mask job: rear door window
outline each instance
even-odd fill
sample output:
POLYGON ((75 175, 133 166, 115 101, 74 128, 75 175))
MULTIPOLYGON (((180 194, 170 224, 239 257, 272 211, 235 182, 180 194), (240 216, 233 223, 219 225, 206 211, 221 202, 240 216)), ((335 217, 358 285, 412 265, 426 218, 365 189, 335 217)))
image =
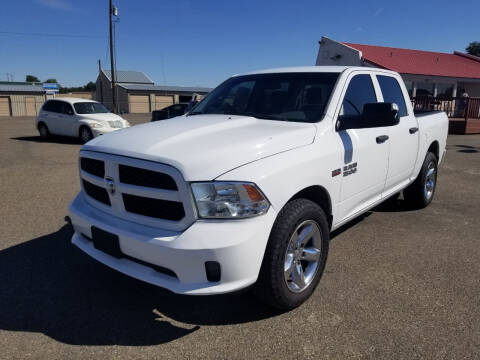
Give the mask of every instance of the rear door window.
POLYGON ((398 105, 399 109, 399 115, 400 117, 408 115, 404 97, 398 82, 394 77, 381 75, 377 75, 377 79, 379 83, 383 96, 384 102, 389 103, 394 103, 398 105))
POLYGON ((42 108, 42 110, 46 111, 53 112, 53 106, 54 106, 53 102, 55 101, 52 100, 50 100, 46 102, 45 103, 42 108))
POLYGON ((49 109, 51 109, 47 111, 49 111, 57 113, 63 113, 63 102, 55 100, 51 100, 50 102, 49 109))

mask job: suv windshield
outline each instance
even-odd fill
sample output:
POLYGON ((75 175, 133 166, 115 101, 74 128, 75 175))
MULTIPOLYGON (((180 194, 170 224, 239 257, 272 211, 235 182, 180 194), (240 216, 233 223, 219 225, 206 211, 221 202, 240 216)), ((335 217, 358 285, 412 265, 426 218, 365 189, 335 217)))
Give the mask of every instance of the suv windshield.
POLYGON ((110 112, 103 104, 94 102, 81 102, 79 103, 75 103, 74 106, 75 110, 77 114, 89 114, 102 113, 106 113, 110 112))
POLYGON ((188 114, 190 116, 200 114, 221 114, 253 116, 259 119, 279 120, 301 122, 317 122, 321 119, 339 73, 274 73, 270 74, 257 74, 233 77, 223 83, 215 89, 188 114))

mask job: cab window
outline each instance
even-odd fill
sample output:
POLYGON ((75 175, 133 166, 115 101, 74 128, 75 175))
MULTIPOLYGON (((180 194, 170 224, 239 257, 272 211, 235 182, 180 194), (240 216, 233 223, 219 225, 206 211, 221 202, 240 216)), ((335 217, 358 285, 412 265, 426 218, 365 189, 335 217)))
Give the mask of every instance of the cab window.
POLYGON ((368 103, 376 103, 377 101, 376 95, 370 75, 366 74, 360 74, 362 75, 357 75, 352 78, 349 84, 343 100, 339 116, 339 118, 347 118, 354 120, 362 115, 364 105, 368 103))

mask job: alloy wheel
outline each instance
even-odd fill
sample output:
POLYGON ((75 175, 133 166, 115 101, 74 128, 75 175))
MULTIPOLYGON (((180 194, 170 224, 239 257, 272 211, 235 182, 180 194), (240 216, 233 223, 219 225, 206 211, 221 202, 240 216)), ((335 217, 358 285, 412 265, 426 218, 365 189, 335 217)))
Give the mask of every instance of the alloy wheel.
POLYGON ((428 165, 425 179, 424 190, 424 194, 426 199, 429 200, 433 195, 434 189, 435 191, 436 179, 436 165, 434 161, 430 161, 428 165))
POLYGON ((322 237, 319 225, 314 220, 307 220, 299 224, 291 236, 286 250, 284 264, 284 279, 290 291, 297 293, 304 291, 310 285, 314 278, 319 267, 319 262, 322 249, 321 243, 322 237))

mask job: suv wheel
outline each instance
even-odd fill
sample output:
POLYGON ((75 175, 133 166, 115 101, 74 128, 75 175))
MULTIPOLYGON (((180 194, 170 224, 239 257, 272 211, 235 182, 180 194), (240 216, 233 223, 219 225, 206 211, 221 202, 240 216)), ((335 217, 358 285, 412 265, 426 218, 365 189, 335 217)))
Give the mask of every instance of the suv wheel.
POLYGON ((416 208, 423 208, 429 205, 433 199, 437 182, 437 175, 438 159, 433 153, 429 152, 426 156, 420 172, 416 180, 404 190, 404 199, 416 208))
POLYGON ((282 309, 291 309, 300 305, 309 298, 315 289, 323 273, 328 253, 329 241, 329 229, 326 216, 322 208, 312 201, 305 199, 296 199, 287 204, 278 216, 271 232, 258 281, 256 285, 256 292, 263 301, 272 306, 282 309))
POLYGON ((80 140, 84 143, 86 143, 92 139, 93 139, 93 135, 91 129, 85 126, 82 126, 80 129, 80 135, 79 133, 80 140))
POLYGON ((40 123, 38 127, 38 130, 41 138, 44 139, 48 138, 50 134, 48 128, 44 123, 40 123))

